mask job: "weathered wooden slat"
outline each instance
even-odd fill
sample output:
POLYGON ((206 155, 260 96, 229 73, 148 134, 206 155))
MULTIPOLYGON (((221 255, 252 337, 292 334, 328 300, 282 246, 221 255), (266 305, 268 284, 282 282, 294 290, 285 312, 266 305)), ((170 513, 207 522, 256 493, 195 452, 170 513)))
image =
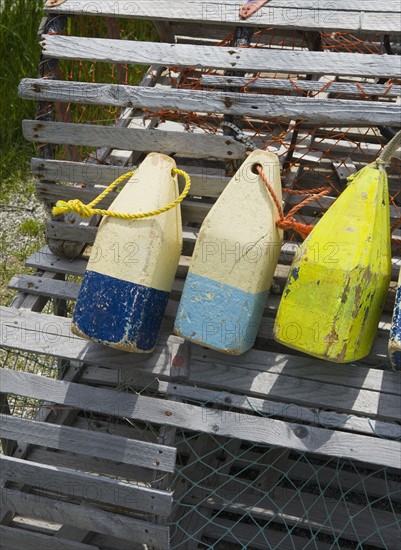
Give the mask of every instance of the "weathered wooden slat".
MULTIPOLYGON (((386 396, 394 397, 396 406, 400 393, 401 378, 395 373, 345 365, 337 371, 332 364, 308 358, 291 356, 253 350, 247 353, 246 360, 224 355, 192 345, 191 350, 191 370, 190 381, 207 387, 210 373, 212 385, 231 391, 242 391, 246 387, 250 394, 293 402, 291 398, 308 406, 320 403, 322 407, 330 406, 336 410, 357 410, 372 417, 380 414, 386 396), (350 395, 339 402, 337 395, 349 391, 350 395), (286 384, 294 390, 293 394, 285 390, 286 384), (317 385, 321 388, 316 397, 317 385), (318 384, 308 387, 309 382, 318 384)), ((134 365, 137 370, 168 378, 171 366, 170 362, 183 340, 175 336, 161 335, 158 355, 148 356, 124 353, 85 341, 73 335, 70 330, 71 320, 51 315, 43 315, 1 307, 1 345, 8 348, 15 347, 22 350, 53 355, 90 364, 99 364, 109 368, 132 369, 134 365), (40 335, 49 332, 44 346, 40 335)), ((394 419, 399 418, 399 407, 395 406, 394 419)))
POLYGON ((383 96, 389 98, 401 95, 401 85, 389 85, 375 84, 363 82, 337 82, 335 81, 323 83, 318 81, 312 81, 296 79, 286 79, 262 77, 258 79, 254 79, 250 77, 211 75, 206 74, 201 77, 201 85, 213 88, 218 88, 245 87, 246 91, 269 91, 276 90, 294 92, 304 91, 318 93, 323 90, 326 93, 333 93, 355 95, 359 96, 364 95, 383 96))
POLYGON ((113 63, 144 64, 159 64, 165 66, 179 66, 190 67, 195 66, 200 69, 214 68, 218 69, 255 72, 266 71, 273 73, 280 72, 285 74, 292 73, 319 74, 376 77, 399 77, 399 64, 392 55, 369 55, 349 53, 336 53, 266 49, 202 46, 140 42, 105 39, 84 38, 50 35, 45 35, 42 45, 44 55, 51 58, 92 60, 113 63))
POLYGON ((148 152, 157 151, 163 153, 169 153, 173 152, 195 157, 234 158, 245 158, 245 146, 229 137, 206 134, 183 132, 174 132, 152 129, 116 128, 112 126, 51 122, 42 122, 25 120, 22 125, 25 138, 32 141, 60 144, 67 144, 84 145, 96 147, 109 147, 126 150, 130 143, 133 150, 148 152))
MULTIPOLYGON (((157 391, 164 395, 168 394, 183 400, 196 401, 224 406, 228 403, 236 409, 251 412, 258 412, 264 416, 274 415, 290 420, 296 421, 300 419, 304 421, 318 426, 331 427, 337 426, 342 430, 368 434, 376 433, 383 437, 399 439, 401 435, 401 428, 395 424, 371 420, 367 418, 354 416, 341 413, 320 411, 301 406, 288 407, 285 403, 268 399, 262 399, 246 397, 225 391, 214 390, 175 384, 171 382, 161 382, 157 383, 157 391)), ((87 366, 83 372, 81 380, 91 385, 111 386, 116 387, 122 380, 126 385, 140 390, 141 387, 130 373, 118 371, 101 367, 87 366)))
MULTIPOLYGON (((248 26, 304 29, 308 30, 378 32, 400 33, 399 26, 389 7, 384 3, 365 2, 361 1, 347 5, 346 0, 342 0, 338 3, 318 3, 308 0, 299 4, 289 4, 282 0, 273 0, 251 17, 246 20, 239 18, 239 3, 230 1, 198 3, 189 0, 180 2, 179 6, 171 11, 171 3, 167 1, 154 1, 143 4, 132 2, 121 2, 105 1, 100 4, 91 2, 87 0, 68 0, 58 7, 50 9, 51 13, 98 15, 174 21, 182 20, 204 24, 210 23, 222 23, 248 26)), ((400 10, 397 0, 392 0, 389 5, 394 7, 397 14, 400 10)))
MULTIPOLYGON (((51 394, 53 402, 82 409, 98 411, 98 403, 102 403, 102 414, 111 415, 178 427, 203 433, 211 433, 226 437, 238 438, 247 441, 272 445, 329 456, 341 456, 383 466, 401 467, 401 442, 314 427, 256 416, 242 415, 225 411, 223 417, 220 410, 190 405, 174 401, 117 392, 113 390, 86 387, 78 384, 64 382, 10 370, 2 369, 0 375, 2 392, 26 396, 45 401, 51 394), (369 448, 368 457, 365 448, 369 448)), ((32 479, 33 472, 46 472, 46 481, 72 478, 85 475, 65 470, 55 470, 48 466, 40 468, 36 464, 4 458, 1 476, 16 481, 32 479)), ((139 504, 136 497, 139 493, 153 490, 140 489, 128 484, 124 484, 128 488, 132 506, 144 508, 150 501, 142 496, 139 504)), ((167 507, 169 495, 159 491, 161 496, 152 500, 155 511, 167 507)), ((122 488, 119 492, 121 505, 127 506, 127 495, 122 488)), ((95 483, 105 485, 113 482, 97 477, 95 483)), ((102 492, 102 499, 109 498, 105 488, 102 492)), ((84 486, 83 479, 80 487, 84 486)), ((65 482, 62 487, 66 488, 65 482)))
MULTIPOLYGON (((30 461, 43 464, 49 464, 53 466, 76 469, 92 473, 110 476, 138 483, 149 484, 152 480, 154 476, 152 470, 134 466, 127 465, 121 462, 119 463, 109 461, 95 457, 91 457, 63 451, 59 452, 39 447, 33 447, 29 452, 28 457, 30 461)), ((97 423, 96 421, 96 431, 99 431, 97 423)), ((106 431, 102 429, 102 434, 106 431)))
MULTIPOLYGON (((58 468, 48 465, 39 464, 26 460, 22 460, 12 457, 0 456, 0 480, 5 481, 12 481, 18 483, 22 483, 51 492, 59 493, 67 496, 72 499, 85 500, 93 500, 103 503, 148 512, 159 515, 168 515, 172 504, 172 494, 148 488, 98 475, 93 475, 65 468, 58 468)), ((85 388, 87 395, 87 410, 99 410, 99 402, 91 401, 91 388, 85 388)), ((118 409, 118 402, 113 406, 118 409)), ((72 404, 68 397, 66 401, 72 404)), ((59 399, 55 401, 61 402, 63 400, 59 399)), ((47 398, 52 394, 47 393, 47 398)), ((84 402, 81 407, 85 407, 84 402)))
POLYGON ((136 543, 149 544, 161 550, 169 549, 169 531, 166 527, 126 516, 104 511, 94 507, 73 504, 59 500, 26 493, 11 489, 1 488, 0 495, 2 506, 14 513, 47 520, 56 523, 67 525, 129 540, 135 538, 136 543))
MULTIPOLYGON (((103 165, 96 165, 85 163, 65 161, 48 160, 33 158, 31 162, 31 167, 33 176, 41 180, 68 182, 82 184, 92 187, 96 185, 108 186, 120 176, 134 169, 132 166, 126 167, 122 167, 103 165)), ((191 180, 191 194, 198 196, 206 196, 216 198, 221 194, 229 180, 222 171, 216 168, 207 169, 202 167, 195 167, 179 163, 179 167, 189 173, 191 180)))
POLYGON ((197 501, 207 508, 219 509, 223 506, 225 511, 240 514, 252 513, 252 517, 264 520, 271 520, 288 525, 300 524, 306 521, 320 532, 356 541, 364 540, 366 544, 378 545, 379 547, 383 544, 386 549, 397 550, 400 538, 399 527, 393 513, 355 504, 351 502, 346 503, 337 499, 314 495, 304 492, 300 493, 290 489, 276 488, 273 499, 270 495, 264 497, 261 492, 251 490, 247 492, 242 490, 238 496, 238 485, 235 481, 231 484, 226 482, 221 497, 216 489, 213 495, 206 499, 204 492, 194 490, 191 504, 194 505, 197 501), (354 519, 350 523, 350 516, 354 519))
POLYGON ((29 531, 1 525, 0 528, 0 539, 1 547, 5 550, 33 550, 100 550, 99 546, 84 544, 55 537, 29 531))
MULTIPOLYGON (((304 484, 317 482, 322 488, 328 486, 335 487, 344 494, 347 493, 362 494, 379 499, 389 498, 393 501, 401 501, 401 496, 400 485, 396 478, 390 476, 388 471, 386 471, 384 478, 376 477, 373 470, 365 475, 358 474, 358 466, 354 464, 355 469, 351 472, 342 467, 340 476, 336 476, 337 464, 333 463, 331 468, 329 464, 311 462, 306 459, 302 460, 290 458, 285 468, 280 468, 282 475, 286 474, 294 483, 301 482, 304 484)), ((242 468, 250 468, 254 463, 258 469, 260 466, 261 458, 265 454, 260 454, 250 450, 249 453, 245 453, 238 457, 238 466, 242 468)))
MULTIPOLYGON (((55 185, 52 183, 38 182, 36 185, 37 196, 48 203, 54 204, 59 200, 79 199, 84 203, 88 203, 97 198, 102 190, 89 189, 66 186, 55 185)), ((184 223, 193 222, 202 223, 213 204, 187 199, 180 206, 184 223)), ((108 208, 116 197, 116 193, 110 193, 99 205, 99 207, 108 208)), ((97 231, 97 227, 77 227, 78 232, 88 230, 88 236, 93 229, 97 231)), ((133 204, 133 214, 135 207, 133 204)))
POLYGON ((137 441, 121 437, 84 431, 74 428, 29 420, 5 415, 0 425, 0 433, 2 437, 18 436, 18 440, 52 448, 121 462, 168 472, 174 472, 176 453, 175 448, 137 441))
MULTIPOLYGON (((30 276, 17 276, 10 281, 9 286, 21 291, 34 295, 71 300, 76 301, 79 289, 77 285, 70 283, 62 286, 56 283, 48 283, 42 280, 38 283, 37 278, 30 276)), ((364 359, 364 364, 373 365, 382 364, 387 358, 388 331, 390 326, 390 319, 385 323, 381 323, 379 330, 370 355, 364 359)), ((271 296, 267 304, 268 308, 266 311, 259 328, 258 337, 264 340, 272 341, 273 337, 273 318, 278 306, 278 298, 271 296)), ((183 287, 183 283, 180 279, 186 276, 188 267, 185 256, 181 256, 178 267, 177 277, 173 284, 172 290, 180 293, 183 287)), ((172 321, 176 316, 178 307, 178 303, 175 298, 169 301, 166 310, 166 319, 165 330, 169 332, 173 331, 172 321), (170 323, 166 324, 168 319, 170 319, 170 323)), ((284 287, 290 269, 288 265, 283 265, 279 264, 276 269, 275 274, 275 281, 284 287)), ((40 258, 39 262, 43 268, 45 263, 50 270, 56 269, 60 269, 60 266, 53 267, 54 262, 51 258, 47 261, 40 258)), ((27 262, 31 267, 38 264, 36 260, 27 262)), ((73 274, 80 276, 84 273, 76 271, 73 274)), ((80 266, 83 270, 85 266, 80 261, 80 266)), ((391 311, 393 306, 391 303, 391 311)))
POLYGON ((309 550, 332 550, 334 546, 310 536, 310 529, 308 529, 309 537, 303 537, 296 535, 292 532, 290 537, 286 529, 282 532, 266 527, 262 528, 258 525, 243 522, 217 517, 206 526, 204 535, 214 540, 219 541, 224 540, 227 544, 231 544, 246 547, 252 540, 252 548, 260 550, 266 550, 270 546, 278 550, 292 550, 296 549, 309 550))
POLYGON ((42 101, 93 104, 151 109, 156 111, 165 109, 211 113, 220 113, 228 115, 254 116, 287 120, 300 119, 322 125, 328 124, 373 125, 401 125, 401 105, 377 102, 370 103, 368 109, 365 101, 343 100, 326 100, 303 97, 271 96, 267 99, 263 94, 242 94, 226 91, 220 93, 204 91, 156 88, 150 89, 137 86, 58 81, 46 79, 23 79, 19 86, 19 94, 21 98, 38 100, 42 101))

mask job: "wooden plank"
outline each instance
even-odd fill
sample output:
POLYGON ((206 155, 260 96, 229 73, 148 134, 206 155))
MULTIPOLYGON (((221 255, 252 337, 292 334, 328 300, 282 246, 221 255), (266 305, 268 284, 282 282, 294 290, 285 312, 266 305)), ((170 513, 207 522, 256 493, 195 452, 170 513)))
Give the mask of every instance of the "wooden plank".
POLYGON ((10 489, 2 488, 0 492, 2 505, 9 511, 30 517, 40 518, 45 520, 95 532, 128 540, 134 539, 135 543, 150 544, 159 549, 169 549, 169 528, 122 515, 104 511, 98 508, 74 504, 55 499, 43 497, 10 489))
MULTIPOLYGON (((194 387, 168 382, 158 382, 157 391, 161 394, 174 396, 183 400, 213 404, 225 407, 229 406, 239 410, 250 412, 256 412, 264 416, 274 416, 289 420, 306 422, 322 427, 336 427, 341 430, 368 434, 376 433, 385 438, 401 439, 401 428, 396 424, 372 420, 368 418, 349 415, 332 411, 318 411, 301 405, 291 406, 283 402, 239 395, 225 391, 205 389, 198 386, 194 387)), ((126 385, 140 389, 131 378, 130 374, 101 367, 87 366, 82 376, 82 382, 90 385, 115 386, 122 379, 126 385)))
POLYGON ((112 126, 51 122, 41 122, 24 120, 22 125, 25 138, 32 141, 50 143, 84 145, 96 147, 109 147, 126 150, 128 145, 132 143, 132 149, 147 152, 157 151, 171 154, 172 149, 177 153, 197 157, 232 158, 245 158, 245 146, 231 138, 224 136, 184 132, 172 132, 160 130, 145 130, 129 128, 116 128, 112 126))
MULTIPOLYGON (((0 376, 2 391, 44 400, 51 394, 53 402, 90 411, 98 411, 98 403, 102 403, 102 413, 150 422, 160 425, 168 425, 203 433, 210 433, 225 437, 242 439, 247 441, 272 445, 329 456, 341 456, 383 466, 401 467, 401 442, 330 430, 256 416, 240 415, 234 412, 225 411, 223 416, 219 410, 160 399, 118 392, 112 390, 88 387, 77 384, 54 380, 16 371, 1 369, 0 376), (368 455, 365 448, 369 448, 368 455)), ((65 470, 54 470, 50 466, 42 467, 15 459, 3 457, 2 477, 16 481, 32 478, 33 473, 46 473, 46 481, 56 480, 82 479, 81 487, 93 477, 65 470)), ((124 484, 119 493, 121 505, 128 506, 126 499, 130 496, 130 505, 142 509, 153 502, 154 514, 169 506, 168 494, 159 491, 160 496, 149 501, 147 497, 153 492, 149 489, 140 489, 128 484, 124 484), (136 496, 143 493, 139 503, 136 496)), ((96 477, 92 487, 96 484, 106 486, 102 494, 103 501, 109 497, 106 488, 107 484, 122 483, 96 477)), ((62 489, 67 487, 63 482, 62 489)))
POLYGON ((174 472, 175 466, 176 450, 171 447, 127 439, 127 438, 90 432, 69 427, 40 422, 4 415, 0 428, 1 437, 18 436, 18 440, 33 444, 86 455, 140 466, 167 472, 174 472))
MULTIPOLYGON (((337 53, 246 48, 202 46, 140 42, 105 39, 84 38, 50 35, 45 35, 42 44, 44 56, 49 58, 92 60, 110 63, 147 64, 159 64, 165 66, 177 66, 190 67, 195 66, 199 69, 217 69, 255 72, 266 71, 273 73, 296 73, 398 78, 399 74, 399 64, 392 55, 369 55, 354 53, 337 53)), ((394 21, 393 15, 388 17, 394 21)))
MULTIPOLYGON (((386 393, 401 396, 401 378, 394 372, 372 369, 368 369, 364 367, 335 364, 309 358, 294 357, 254 350, 247 353, 245 363, 242 357, 232 357, 197 346, 192 346, 190 358, 199 363, 200 369, 207 369, 210 364, 221 366, 222 371, 237 368, 253 371, 281 375, 360 389, 378 391, 382 394, 386 393)), ((70 334, 70 320, 48 315, 44 316, 30 313, 23 314, 7 308, 2 308, 3 322, 3 337, 4 344, 7 336, 6 327, 14 324, 17 330, 13 332, 10 327, 9 336, 18 336, 19 331, 26 330, 46 333, 46 328, 53 324, 58 327, 60 339, 64 337, 72 344, 71 355, 66 355, 68 359, 102 364, 114 368, 115 350, 92 346, 83 359, 82 354, 85 342, 70 334), (96 358, 96 349, 103 350, 104 355, 96 358), (92 360, 88 352, 94 353, 92 360)), ((149 358, 136 355, 118 354, 121 369, 130 369, 134 361, 137 366, 145 369, 149 358)), ((87 261, 82 259, 73 261, 60 259, 61 266, 51 267, 51 269, 63 269, 69 267, 72 275, 83 275, 87 261)), ((41 252, 33 255, 27 265, 36 268, 46 262, 53 263, 54 256, 46 254, 47 246, 41 252)), ((173 336, 167 339, 166 335, 160 341, 161 348, 167 344, 173 353, 174 346, 183 340, 173 336)), ((152 368, 152 374, 168 374, 169 370, 158 370, 157 362, 152 368)), ((36 334, 35 339, 41 341, 40 336, 36 334)), ((24 333, 22 340, 28 341, 24 333)), ((31 351, 37 351, 36 346, 31 351)), ((190 374, 195 375, 196 370, 190 374)), ((251 375, 258 376, 256 372, 251 375)), ((16 344, 21 343, 16 339, 16 344)), ((71 300, 75 297, 70 295, 71 300)))
POLYGON ((194 90, 154 88, 150 89, 137 86, 75 82, 67 82, 44 79, 23 79, 19 86, 19 97, 26 99, 33 99, 42 101, 105 105, 126 107, 145 108, 157 111, 167 109, 178 111, 213 113, 241 116, 254 116, 284 120, 300 119, 321 125, 331 124, 370 125, 393 125, 401 126, 401 106, 396 104, 377 102, 370 103, 368 110, 366 101, 346 100, 328 100, 306 97, 269 96, 268 101, 265 95, 257 94, 244 94, 226 91, 220 93, 194 90))
MULTIPOLYGON (((191 358, 199 363, 201 369, 207 369, 207 365, 220 365, 222 369, 239 368, 252 371, 266 372, 299 378, 352 387, 358 389, 362 388, 401 396, 401 378, 394 372, 370 369, 363 367, 335 364, 308 358, 295 357, 253 350, 247 353, 245 363, 242 357, 229 356, 196 346, 192 346, 191 353, 191 358)), ((4 345, 7 336, 6 327, 14 324, 17 330, 13 332, 10 327, 9 335, 17 337, 20 330, 32 330, 38 332, 46 332, 46 327, 53 324, 58 326, 59 336, 67 338, 70 343, 72 337, 76 352, 72 347, 69 359, 102 364, 114 368, 115 351, 107 348, 92 346, 93 359, 88 355, 82 356, 84 341, 72 335, 70 331, 70 320, 48 315, 44 316, 30 313, 22 314, 8 308, 2 308, 3 322, 3 337, 4 345), (97 349, 104 351, 103 359, 95 356, 97 349)), ((134 361, 137 366, 141 365, 146 371, 147 357, 127 354, 118 354, 121 369, 130 369, 134 361)), ((63 269, 70 266, 70 275, 83 275, 87 261, 82 259, 73 261, 60 259, 61 266, 52 269, 63 269)), ((47 253, 47 246, 41 252, 33 255, 27 265, 35 268, 47 261, 50 265, 55 258, 47 253)), ((172 336, 167 340, 166 335, 160 342, 161 347, 165 345, 171 346, 171 353, 175 344, 183 341, 179 338, 172 336)), ((168 374, 168 370, 158 370, 157 364, 152 366, 152 373, 158 375, 163 373, 168 374)), ((34 337, 40 342, 40 336, 34 337)), ((36 347, 31 350, 36 352, 36 347)), ((257 372, 252 374, 257 377, 257 372)))
MULTIPOLYGON (((151 482, 153 477, 153 470, 127 465, 121 462, 117 463, 95 457, 91 457, 68 452, 59 452, 35 447, 30 449, 28 457, 30 461, 37 463, 80 470, 92 473, 110 476, 134 482, 147 484, 151 482)), ((96 421, 96 432, 97 430, 97 423, 96 421)))
MULTIPOLYGON (((86 189, 77 188, 69 186, 58 186, 51 183, 38 182, 36 185, 37 196, 48 203, 54 204, 59 200, 79 199, 84 203, 88 203, 97 198, 102 190, 86 189)), ((202 223, 213 204, 187 199, 181 205, 182 218, 185 223, 191 222, 202 223)), ((117 193, 110 193, 102 202, 98 207, 106 207, 110 206, 117 193)), ((97 231, 97 228, 82 227, 84 228, 78 228, 82 231, 88 230, 88 236, 91 230, 97 231)), ((134 212, 135 207, 134 204, 132 207, 134 212)))
POLYGON ((0 525, 0 537, 1 547, 5 550, 21 550, 22 547, 25 550, 100 550, 100 547, 61 539, 54 536, 50 536, 20 529, 0 525))
MULTIPOLYGON (((301 493, 287 488, 277 488, 272 499, 271 495, 265 496, 262 492, 252 490, 246 491, 242 490, 238 496, 238 482, 226 483, 220 497, 218 489, 208 499, 200 489, 194 491, 194 495, 199 497, 191 500, 191 505, 198 504, 213 509, 220 509, 242 515, 248 515, 268 521, 274 520, 287 526, 306 525, 319 532, 359 542, 362 539, 367 544, 382 546, 389 550, 396 550, 399 546, 400 539, 399 522, 393 511, 388 512, 350 502, 345 502, 344 497, 340 500, 319 495, 309 494, 305 491, 301 493)), ((190 503, 186 498, 186 504, 190 503)))
MULTIPOLYGON (((47 160, 33 158, 31 162, 31 168, 33 176, 41 180, 58 181, 76 183, 92 187, 96 185, 100 185, 107 186, 120 176, 135 168, 131 166, 123 167, 104 165, 95 165, 78 162, 47 160)), ((208 196, 216 198, 221 194, 229 180, 222 171, 215 168, 206 169, 206 167, 185 165, 180 162, 179 167, 189 173, 191 180, 191 194, 198 196, 208 196)))
MULTIPOLYGON (((148 512, 159 515, 168 515, 172 504, 172 494, 143 487, 134 484, 116 480, 105 476, 94 475, 69 469, 40 464, 11 457, 0 456, 0 478, 2 482, 9 481, 26 484, 38 488, 68 496, 72 500, 89 500, 121 507, 148 512)), ((94 401, 85 406, 87 410, 98 410, 100 402, 96 403, 94 396, 90 397, 90 387, 85 389, 89 391, 86 399, 94 401)))
MULTIPOLYGON (((231 25, 284 28, 293 29, 303 29, 307 30, 377 32, 401 33, 397 18, 393 16, 389 7, 385 2, 378 3, 356 2, 347 6, 346 0, 342 0, 338 3, 303 1, 301 8, 298 3, 289 4, 282 0, 273 0, 248 19, 244 20, 239 17, 239 3, 227 0, 220 2, 211 1, 204 3, 197 3, 189 0, 180 2, 180 6, 171 11, 171 3, 167 1, 154 1, 143 4, 132 2, 121 2, 105 1, 100 4, 84 0, 68 0, 61 5, 51 9, 51 13, 98 15, 144 19, 197 22, 204 25, 224 22, 231 25)), ((391 0, 390 5, 395 7, 395 12, 399 13, 399 3, 395 0, 391 0)))
POLYGON ((371 96, 396 97, 401 95, 401 86, 394 84, 387 85, 383 84, 375 84, 363 82, 339 82, 333 81, 322 83, 317 80, 315 81, 296 79, 287 79, 263 77, 256 79, 252 77, 210 75, 204 74, 201 78, 200 82, 202 86, 214 88, 225 88, 229 89, 234 86, 241 88, 245 87, 246 92, 255 91, 264 91, 269 92, 275 90, 300 93, 300 91, 316 93, 323 91, 330 94, 334 93, 360 96, 365 94, 371 96))
MULTIPOLYGON (((191 372, 189 380, 207 387, 209 383, 231 390, 245 388, 256 396, 260 391, 263 398, 267 395, 288 401, 288 395, 297 400, 298 404, 315 405, 320 402, 323 407, 329 406, 335 409, 359 411, 372 417, 385 415, 392 419, 399 419, 400 378, 397 373, 380 371, 363 367, 344 368, 336 374, 331 363, 311 359, 254 350, 247 353, 245 363, 242 357, 234 358, 193 345, 191 349, 191 372), (340 402, 337 395, 343 393, 344 399, 340 402)), ((1 345, 34 352, 47 354, 90 364, 99 364, 110 368, 131 369, 134 364, 136 369, 168 378, 171 366, 167 358, 175 353, 175 348, 182 343, 182 339, 163 334, 158 345, 160 358, 135 354, 128 354, 89 342, 72 335, 70 328, 72 320, 56 316, 17 311, 1 306, 1 345)))
MULTIPOLYGON (((305 485, 308 483, 318 483, 322 488, 328 486, 335 487, 344 493, 356 493, 367 495, 371 498, 380 499, 384 499, 388 498, 393 501, 400 501, 401 497, 400 484, 386 472, 384 478, 376 477, 373 471, 365 475, 361 475, 357 470, 357 466, 354 464, 354 471, 349 471, 342 467, 340 476, 337 475, 337 463, 334 468, 323 464, 314 464, 307 460, 296 460, 290 459, 285 470, 281 470, 294 482, 301 482, 305 485)), ((243 468, 254 462, 258 461, 258 457, 255 452, 240 457, 238 462, 243 468)))
POLYGON ((239 546, 244 548, 251 543, 251 547, 260 550, 265 550, 270 547, 276 550, 292 550, 296 549, 309 550, 333 550, 333 544, 324 542, 312 536, 308 528, 308 535, 304 537, 292 533, 290 535, 286 530, 280 531, 264 526, 255 525, 255 522, 248 523, 216 517, 213 521, 208 524, 205 531, 205 536, 209 537, 214 540, 226 542, 228 544, 232 543, 236 549, 239 546))
MULTIPOLYGON (((78 292, 78 287, 73 284, 69 284, 62 287, 57 283, 38 283, 35 278, 31 279, 25 276, 14 279, 10 282, 15 288, 32 293, 34 295, 43 295, 49 297, 76 300, 78 292)), ((390 324, 390 317, 386 323, 381 323, 379 330, 370 355, 364 359, 364 363, 370 365, 382 364, 386 360, 387 356, 388 332, 390 324)), ((274 314, 277 310, 278 304, 278 298, 271 296, 267 305, 265 316, 263 317, 259 328, 258 337, 265 340, 272 341, 273 337, 274 314)), ((176 316, 178 308, 178 302, 176 298, 172 296, 167 305, 165 316, 166 323, 164 330, 171 333, 173 330, 172 321, 176 316)), ((178 267, 177 276, 173 284, 172 290, 181 293, 183 286, 183 282, 179 279, 185 277, 188 267, 187 262, 187 257, 181 256, 178 267)), ((275 280, 283 287, 287 278, 289 270, 289 266, 279 264, 276 269, 275 274, 275 280)), ((50 257, 48 260, 48 269, 58 269, 58 266, 52 267, 53 261, 50 257)), ((32 259, 27 263, 32 267, 35 263, 32 259)), ((46 258, 39 260, 41 265, 46 262, 46 258)), ((84 271, 80 273, 74 272, 75 275, 82 275, 84 271)), ((86 267, 81 262, 82 268, 86 267)), ((223 361, 225 356, 221 356, 223 361)), ((341 381, 341 377, 337 378, 341 381)))

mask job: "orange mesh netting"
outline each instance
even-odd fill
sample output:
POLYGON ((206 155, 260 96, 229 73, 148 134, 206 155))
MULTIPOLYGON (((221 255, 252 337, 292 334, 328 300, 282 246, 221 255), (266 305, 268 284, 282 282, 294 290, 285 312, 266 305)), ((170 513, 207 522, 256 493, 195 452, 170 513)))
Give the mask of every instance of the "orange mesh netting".
MULTIPOLYGON (((374 160, 391 137, 392 128, 365 127, 356 125, 349 127, 313 124, 305 120, 284 120, 245 116, 225 117, 221 114, 162 110, 154 111, 144 110, 144 120, 151 118, 162 130, 165 123, 179 122, 184 132, 200 131, 211 134, 234 133, 222 123, 230 119, 243 135, 234 136, 250 146, 275 152, 282 163, 282 178, 285 194, 283 213, 293 218, 295 223, 312 227, 346 186, 346 178, 374 160), (329 189, 323 195, 322 188, 329 189), (294 208, 300 202, 302 207, 294 208)), ((370 102, 395 103, 401 81, 388 80, 376 82, 370 79, 334 79, 330 77, 317 80, 306 74, 248 73, 225 73, 219 70, 201 70, 197 68, 171 68, 166 70, 164 81, 176 88, 220 93, 224 90, 248 94, 299 96, 321 99, 350 99, 366 101, 368 110, 370 102), (216 77, 225 78, 225 83, 219 83, 216 77), (228 78, 234 79, 230 85, 228 78)), ((265 28, 254 32, 250 47, 267 47, 290 50, 312 50, 377 54, 394 54, 388 37, 377 35, 361 38, 348 33, 306 33, 265 28)), ((68 20, 67 33, 71 35, 143 40, 156 40, 156 34, 150 22, 89 17, 79 17, 68 20)), ((63 60, 60 64, 60 78, 81 81, 138 84, 146 69, 142 67, 63 60)), ((69 122, 83 122, 97 124, 114 124, 123 111, 119 108, 71 104, 55 105, 55 118, 69 122)), ((397 251, 401 254, 401 207, 400 184, 401 166, 397 158, 388 166, 393 243, 397 251)), ((97 154, 93 148, 64 146, 57 149, 58 158, 81 160, 97 154)), ((232 45, 233 33, 215 41, 216 47, 232 45)), ((229 177, 238 167, 233 160, 223 164, 229 177)), ((289 230, 285 236, 290 239, 302 237, 289 230)))

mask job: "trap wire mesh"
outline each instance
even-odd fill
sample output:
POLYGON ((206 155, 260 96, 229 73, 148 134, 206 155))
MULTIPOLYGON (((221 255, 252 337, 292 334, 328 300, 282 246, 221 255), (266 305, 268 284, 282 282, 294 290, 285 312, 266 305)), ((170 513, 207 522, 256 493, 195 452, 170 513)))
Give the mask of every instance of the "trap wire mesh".
MULTIPOLYGON (((390 127, 353 125, 349 127, 316 124, 303 120, 264 119, 255 113, 254 117, 223 115, 216 113, 206 113, 163 110, 151 111, 143 109, 143 124, 151 122, 158 129, 177 129, 181 131, 231 135, 251 148, 260 148, 277 154, 281 160, 284 195, 284 212, 288 213, 295 205, 321 188, 328 188, 329 194, 308 203, 295 214, 295 219, 302 224, 315 224, 345 188, 348 177, 376 158, 394 133, 390 127)), ((315 98, 317 102, 322 99, 353 100, 365 101, 367 110, 373 101, 394 104, 399 96, 401 80, 385 79, 317 77, 306 74, 247 73, 172 67, 165 72, 163 83, 179 89, 198 90, 223 95, 226 91, 241 94, 264 94, 264 101, 275 100, 282 96, 315 98)), ((254 31, 249 48, 259 47, 298 51, 304 50, 397 55, 401 46, 387 36, 377 35, 362 37, 347 33, 289 32, 285 34, 271 28, 254 31)), ((137 85, 147 68, 133 65, 120 65, 76 60, 59 62, 57 69, 44 65, 44 77, 90 82, 100 82, 137 85)), ((135 40, 155 40, 157 35, 150 22, 96 17, 67 18, 63 33, 70 35, 135 40)), ((123 116, 129 121, 133 114, 116 107, 56 103, 52 106, 43 104, 38 111, 38 120, 53 110, 53 119, 59 121, 110 125, 123 116)), ((401 223, 399 179, 401 172, 400 159, 394 159, 388 170, 394 253, 401 254, 400 227, 401 223)), ((105 162, 94 148, 65 145, 56 148, 57 159, 80 161, 105 162)), ((227 176, 231 176, 238 167, 238 162, 229 160, 223 164, 227 176)), ((231 46, 235 36, 231 34, 213 42, 217 46, 231 46)), ((287 239, 300 239, 289 230, 286 234, 287 239)))

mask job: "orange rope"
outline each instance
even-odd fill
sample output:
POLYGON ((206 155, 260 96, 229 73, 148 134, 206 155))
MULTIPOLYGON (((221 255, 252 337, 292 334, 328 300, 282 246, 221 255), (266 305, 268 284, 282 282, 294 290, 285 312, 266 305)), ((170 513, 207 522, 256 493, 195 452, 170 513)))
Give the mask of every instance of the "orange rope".
MULTIPOLYGON (((307 237, 314 227, 314 225, 300 223, 292 216, 306 205, 326 195, 330 192, 330 188, 319 188, 315 190, 309 190, 310 193, 318 191, 318 192, 298 203, 285 216, 284 214, 281 203, 266 176, 261 165, 257 165, 257 171, 265 184, 277 209, 279 215, 276 219, 276 225, 283 230, 292 230, 299 234, 304 239, 307 237)), ((291 193, 291 190, 283 190, 289 192, 291 193)), ((301 193, 296 191, 295 194, 301 193)))

